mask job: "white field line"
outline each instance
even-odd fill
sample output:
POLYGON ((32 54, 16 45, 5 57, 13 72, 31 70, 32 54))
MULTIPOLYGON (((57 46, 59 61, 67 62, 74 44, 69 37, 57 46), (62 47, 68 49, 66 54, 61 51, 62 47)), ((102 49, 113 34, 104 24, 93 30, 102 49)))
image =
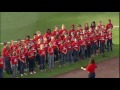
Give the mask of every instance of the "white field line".
MULTIPOLYGON (((9 44, 11 42, 6 42, 9 44)), ((0 43, 2 45, 5 43, 0 43)), ((25 40, 20 40, 23 41, 25 40)), ((16 42, 18 41, 13 41, 16 42)), ((32 40, 32 39, 31 38, 31 40, 32 40)))
MULTIPOLYGON (((115 26, 112 28, 118 28, 120 26, 115 26)), ((3 44, 4 43, 0 43, 2 46, 3 44)), ((11 42, 6 42, 9 44, 11 42)), ((25 40, 20 40, 23 41, 25 40)), ((16 42, 18 41, 13 41, 16 42)))
POLYGON ((112 28, 118 28, 120 26, 115 26, 112 28))

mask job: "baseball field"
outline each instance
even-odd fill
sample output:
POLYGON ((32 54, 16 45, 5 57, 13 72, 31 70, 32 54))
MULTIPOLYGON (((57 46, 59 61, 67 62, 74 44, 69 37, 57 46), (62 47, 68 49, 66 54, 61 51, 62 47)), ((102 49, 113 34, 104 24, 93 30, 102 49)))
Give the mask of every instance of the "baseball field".
MULTIPOLYGON (((81 24, 83 26, 86 22, 90 25, 92 21, 97 21, 95 22, 101 21, 103 25, 104 24, 106 25, 109 18, 112 20, 112 24, 114 25, 113 32, 113 51, 111 52, 105 52, 105 57, 99 56, 95 56, 95 59, 97 63, 99 63, 98 72, 97 70, 98 78, 100 78, 105 77, 103 78, 112 77, 110 78, 119 77, 118 72, 119 74, 119 68, 118 61, 115 61, 119 59, 119 19, 119 12, 1 12, 0 15, 1 13, 0 36, 0 41, 1 43, 5 41, 10 42, 8 41, 13 40, 15 41, 20 38, 21 39, 23 39, 27 36, 25 35, 29 35, 32 37, 35 32, 39 30, 40 31, 44 34, 45 33, 47 28, 50 28, 52 31, 56 25, 60 27, 63 23, 69 31, 71 23, 76 25, 76 28, 78 24, 81 24), (107 71, 110 71, 110 75, 109 72, 107 72, 109 74, 107 75, 103 75, 107 73, 105 72, 107 71), (116 71, 116 75, 112 76, 112 73, 115 73, 116 71), (100 67, 104 67, 101 65, 105 65, 104 68, 99 68, 100 67), (110 59, 114 59, 115 57, 115 60, 112 60, 110 59), (113 65, 112 62, 112 61, 113 61, 113 65), (105 64, 100 64, 103 63, 105 64), (111 67, 115 67, 113 68, 111 67), (116 70, 115 68, 116 67, 116 70)), ((36 69, 37 73, 33 75, 29 75, 22 77, 25 78, 41 78, 60 77, 65 77, 62 75, 66 74, 65 78, 69 77, 74 77, 74 78, 78 77, 80 78, 84 78, 87 74, 81 71, 80 68, 82 66, 86 66, 88 63, 88 59, 83 60, 85 61, 80 61, 76 63, 68 65, 64 66, 66 67, 59 68, 57 64, 57 62, 55 68, 53 71, 49 71, 47 67, 47 69, 46 72, 40 72, 40 71, 37 67, 36 69), (70 76, 72 71, 77 73, 73 73, 72 76, 70 76), (84 74, 86 75, 83 75, 84 74)), ((8 78, 12 77, 13 76, 8 76, 5 72, 3 77, 8 78)), ((2 49, 2 44, 1 47, 2 49)))

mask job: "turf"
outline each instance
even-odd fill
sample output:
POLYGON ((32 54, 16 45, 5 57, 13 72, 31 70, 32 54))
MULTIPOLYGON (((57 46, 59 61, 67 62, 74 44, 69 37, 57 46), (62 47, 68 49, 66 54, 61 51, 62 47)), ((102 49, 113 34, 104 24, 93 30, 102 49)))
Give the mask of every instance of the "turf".
POLYGON ((38 30, 39 30, 43 33, 45 33, 47 28, 49 28, 53 29, 55 25, 59 25, 57 26, 61 27, 61 24, 65 24, 67 29, 70 29, 70 25, 73 24, 77 25, 78 24, 82 24, 82 25, 87 22, 90 24, 93 21, 97 21, 95 22, 102 21, 103 24, 106 24, 109 17, 111 19, 114 25, 118 26, 119 24, 119 13, 117 12, 92 12, 59 12, 50 12, 52 13, 44 12, 25 12, 2 12, 1 15, 1 42, 13 40, 15 40, 19 38, 24 39, 26 35, 31 35, 31 36, 38 30))
MULTIPOLYGON (((91 22, 94 21, 99 22, 97 21, 102 21, 103 24, 106 24, 109 17, 112 21, 113 25, 118 26, 119 26, 119 13, 117 12, 65 12, 67 13, 63 12, 64 13, 60 12, 39 12, 33 13, 29 12, 25 13, 17 12, 11 13, 13 12, 2 12, 1 15, 1 42, 6 41, 15 40, 19 38, 24 39, 26 35, 31 35, 31 36, 36 32, 34 31, 40 30, 44 34, 47 28, 51 28, 53 31, 54 26, 57 25, 58 25, 60 28, 61 24, 65 24, 67 29, 70 29, 70 25, 73 24, 77 25, 78 24, 82 24, 82 25, 87 22, 90 25, 91 22)), ((43 73, 40 72, 38 68, 36 68, 37 73, 34 75, 29 75, 26 77, 22 77, 25 78, 47 78, 52 77, 56 75, 64 73, 69 71, 72 70, 79 68, 82 66, 86 66, 88 64, 88 60, 83 60, 85 61, 80 61, 77 63, 73 63, 75 64, 64 66, 66 67, 59 68, 57 64, 55 68, 53 71, 49 71, 47 68, 47 71, 43 73)), ((96 62, 98 62, 109 59, 109 58, 119 56, 119 28, 114 28, 113 31, 113 41, 114 45, 113 48, 113 52, 107 52, 106 51, 104 59, 102 56, 95 56, 96 62)), ((9 76, 5 73, 4 72, 5 78, 8 78, 12 76, 9 76)))

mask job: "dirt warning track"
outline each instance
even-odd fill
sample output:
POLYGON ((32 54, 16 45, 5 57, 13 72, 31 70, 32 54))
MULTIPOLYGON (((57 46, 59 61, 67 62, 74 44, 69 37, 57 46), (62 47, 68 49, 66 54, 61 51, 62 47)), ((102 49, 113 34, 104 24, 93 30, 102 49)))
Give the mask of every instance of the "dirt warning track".
MULTIPOLYGON (((96 71, 96 78, 119 78, 120 77, 119 72, 119 57, 115 58, 112 58, 109 60, 104 61, 97 64, 98 69, 97 67, 96 71)), ((88 76, 88 72, 78 69, 76 70, 74 70, 60 75, 53 77, 56 78, 87 78, 88 76)))

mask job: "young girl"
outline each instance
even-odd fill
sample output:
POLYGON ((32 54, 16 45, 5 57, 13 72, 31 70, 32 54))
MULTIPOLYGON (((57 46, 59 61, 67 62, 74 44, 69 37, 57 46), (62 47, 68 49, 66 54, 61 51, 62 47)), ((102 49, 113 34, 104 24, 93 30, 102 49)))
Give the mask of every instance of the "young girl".
POLYGON ((85 23, 84 26, 84 30, 87 32, 89 29, 88 23, 85 23))
POLYGON ((48 57, 49 69, 55 68, 54 67, 54 49, 52 43, 49 43, 48 52, 48 57))
POLYGON ((101 31, 100 40, 100 54, 103 55, 104 55, 105 49, 105 41, 104 32, 101 31))
POLYGON ((13 52, 13 56, 11 58, 10 63, 12 70, 13 74, 13 78, 17 78, 17 72, 18 62, 18 58, 15 52, 13 52))
POLYGON ((63 40, 64 42, 68 42, 67 41, 69 37, 66 33, 65 36, 63 40))
POLYGON ((83 29, 81 25, 78 25, 78 30, 80 31, 80 35, 84 34, 83 33, 83 29))
POLYGON ((76 32, 75 37, 76 38, 79 40, 80 40, 80 32, 76 32))
POLYGON ((36 32, 37 36, 36 35, 37 41, 38 39, 43 40, 43 37, 40 31, 38 31, 36 32))
POLYGON ((5 69, 8 75, 12 74, 12 72, 10 64, 11 53, 9 47, 6 47, 5 58, 4 56, 5 60, 5 69))
POLYGON ((28 67, 29 67, 28 54, 27 55, 28 51, 28 47, 26 43, 23 48, 25 55, 26 61, 25 68, 27 72, 28 67))
POLYGON ((34 60, 35 56, 33 50, 32 52, 32 48, 31 46, 28 50, 28 56, 29 66, 29 70, 30 74, 32 74, 36 73, 34 70, 34 60))
POLYGON ((2 50, 2 55, 5 61, 5 71, 6 69, 6 62, 5 53, 7 50, 7 44, 8 43, 4 42, 2 50))
POLYGON ((78 40, 75 38, 73 44, 72 42, 73 52, 73 56, 74 62, 77 62, 79 59, 78 60, 79 56, 79 49, 80 49, 78 40))
POLYGON ((0 52, 0 78, 3 78, 3 74, 4 64, 4 59, 1 54, 0 52))
POLYGON ((71 44, 70 39, 68 39, 66 44, 67 50, 67 60, 70 64, 72 61, 72 50, 73 52, 72 43, 71 44))
POLYGON ((7 51, 7 47, 8 47, 6 42, 4 42, 4 44, 2 45, 4 45, 2 49, 2 55, 5 60, 5 52, 7 51))
POLYGON ((95 28, 95 32, 97 39, 97 49, 99 49, 100 43, 99 38, 100 40, 100 36, 98 27, 95 28))
POLYGON ((26 58, 25 53, 23 47, 20 52, 19 58, 20 62, 20 74, 22 78, 23 74, 26 75, 28 74, 24 73, 24 69, 26 69, 24 67, 26 63, 26 58))
POLYGON ((94 33, 90 33, 92 34, 89 36, 91 44, 91 54, 93 57, 94 51, 94 33))
POLYGON ((106 26, 106 30, 111 29, 112 31, 113 25, 114 24, 112 24, 110 19, 108 19, 108 22, 106 26))
POLYGON ((58 26, 55 26, 55 28, 53 32, 52 33, 52 34, 55 38, 58 34, 59 36, 59 30, 58 26))
POLYGON ((94 59, 91 59, 89 62, 88 66, 85 68, 81 67, 82 70, 88 71, 88 78, 95 78, 96 74, 95 75, 95 70, 97 67, 97 66, 94 59))
POLYGON ((86 37, 86 44, 87 52, 86 55, 87 53, 86 57, 90 58, 91 56, 91 46, 90 37, 89 39, 88 34, 86 34, 87 39, 86 37))
POLYGON ((44 48, 46 52, 45 63, 48 63, 48 54, 47 49, 48 51, 48 46, 47 37, 46 39, 44 36, 43 41, 44 48))
MULTIPOLYGON (((18 48, 16 48, 15 52, 17 56, 21 55, 20 54, 21 46, 18 46, 18 48)), ((17 66, 19 73, 20 71, 20 61, 18 57, 18 66, 18 68, 17 66)))
POLYGON ((102 28, 102 23, 103 22, 99 21, 97 26, 99 30, 100 29, 102 28))
POLYGON ((62 42, 60 35, 57 35, 55 41, 58 47, 58 60, 60 57, 60 52, 59 49, 60 51, 60 46, 62 42))
POLYGON ((64 39, 64 35, 68 33, 66 29, 64 24, 63 24, 61 29, 59 33, 62 40, 64 39))
POLYGON ((10 50, 12 53, 15 48, 16 48, 13 40, 11 40, 10 45, 10 50))
POLYGON ((70 36, 70 42, 73 43, 75 38, 75 34, 72 32, 70 36))
MULTIPOLYGON (((87 52, 87 44, 85 47, 85 58, 87 58, 88 57, 87 52)), ((86 43, 88 36, 87 32, 86 34, 83 35, 85 36, 83 36, 86 43)))
POLYGON ((94 51, 93 52, 93 56, 97 54, 97 38, 94 32, 93 41, 93 45, 94 51))
POLYGON ((78 31, 79 33, 79 35, 82 31, 82 26, 79 24, 76 31, 75 30, 75 35, 76 35, 78 31))
POLYGON ((43 44, 41 44, 40 47, 39 52, 38 52, 40 56, 40 61, 41 59, 40 64, 40 69, 42 73, 43 69, 45 72, 45 63, 46 51, 43 44))
POLYGON ((54 61, 58 61, 58 48, 56 40, 55 42, 55 37, 53 36, 52 35, 50 43, 54 44, 53 45, 54 51, 54 61))
POLYGON ((36 47, 37 47, 37 57, 36 57, 38 61, 38 68, 40 65, 40 57, 38 53, 39 49, 40 49, 40 45, 43 44, 42 41, 43 40, 38 39, 36 47))
POLYGON ((85 51, 86 43, 83 36, 81 36, 81 40, 79 40, 80 48, 81 55, 80 55, 82 60, 83 60, 85 55, 85 51))
MULTIPOLYGON (((107 35, 107 31, 104 24, 103 26, 102 24, 101 29, 103 33, 104 31, 104 35, 108 36, 107 35)), ((107 49, 107 39, 105 39, 105 49, 107 49)))
MULTIPOLYGON (((30 36, 29 35, 27 36, 26 37, 24 41, 25 44, 29 45, 29 44, 31 40, 30 41, 30 36)), ((21 42, 19 39, 18 46, 21 42)))
POLYGON ((112 52, 112 30, 110 28, 109 31, 107 35, 108 38, 107 43, 107 50, 109 53, 110 49, 112 52))
POLYGON ((69 35, 70 37, 71 33, 75 34, 75 28, 74 30, 75 26, 74 24, 72 25, 71 26, 71 30, 69 30, 69 35))
POLYGON ((49 43, 51 40, 52 32, 51 34, 51 29, 47 29, 47 31, 44 36, 45 37, 46 37, 49 43))
POLYGON ((80 35, 84 37, 86 33, 87 35, 89 31, 83 30, 82 34, 80 35))
POLYGON ((87 33, 89 37, 91 37, 93 33, 92 30, 92 29, 91 27, 87 33))
POLYGON ((34 60, 34 68, 36 67, 37 57, 36 59, 37 53, 37 49, 36 51, 37 47, 34 43, 35 42, 31 42, 32 51, 34 52, 34 57, 35 55, 34 60))
POLYGON ((64 42, 63 41, 60 47, 60 54, 61 56, 59 68, 60 67, 64 65, 65 67, 66 63, 66 61, 67 57, 66 59, 67 52, 67 48, 64 42))
POLYGON ((38 39, 37 34, 34 34, 33 37, 32 41, 35 43, 36 43, 38 39))
POLYGON ((91 24, 92 32, 94 32, 96 25, 95 21, 94 20, 91 24))

